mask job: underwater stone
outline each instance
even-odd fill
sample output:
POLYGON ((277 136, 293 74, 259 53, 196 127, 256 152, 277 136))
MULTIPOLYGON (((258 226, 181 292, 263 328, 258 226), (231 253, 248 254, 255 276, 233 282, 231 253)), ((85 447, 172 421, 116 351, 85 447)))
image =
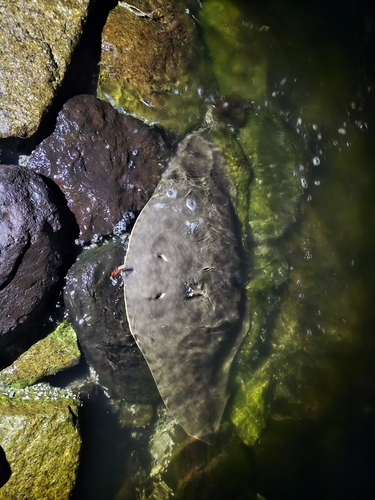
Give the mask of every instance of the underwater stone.
POLYGON ((25 353, 21 354, 14 363, 0 372, 0 385, 10 386, 13 388, 21 388, 33 384, 42 378, 56 373, 76 365, 79 361, 81 355, 77 343, 77 337, 72 327, 65 321, 58 325, 52 333, 32 346, 25 353))
POLYGON ((206 111, 203 96, 206 78, 203 60, 204 46, 199 42, 195 22, 186 9, 186 3, 180 0, 138 0, 130 4, 121 1, 109 14, 102 35, 102 48, 98 92, 98 96, 148 122, 157 122, 166 128, 183 134, 197 126, 201 121, 206 111))
POLYGON ((83 251, 74 265, 70 269, 66 279, 67 283, 64 292, 64 300, 70 319, 78 336, 80 346, 88 361, 92 365, 99 377, 99 382, 111 396, 124 399, 129 402, 151 403, 159 399, 159 395, 147 365, 130 332, 124 308, 123 292, 119 285, 114 285, 110 279, 110 274, 123 259, 124 247, 120 241, 112 241, 100 247, 92 248, 83 251))
POLYGON ((138 218, 131 234, 125 265, 128 270, 125 277, 125 300, 128 319, 132 333, 146 359, 162 397, 168 409, 189 435, 210 442, 218 429, 228 397, 228 380, 231 364, 243 336, 244 300, 243 286, 242 249, 239 225, 229 194, 224 158, 216 147, 196 132, 183 141, 153 196, 138 218), (174 189, 178 195, 174 198, 167 195, 174 189), (186 204, 187 199, 194 200, 194 204, 186 204))

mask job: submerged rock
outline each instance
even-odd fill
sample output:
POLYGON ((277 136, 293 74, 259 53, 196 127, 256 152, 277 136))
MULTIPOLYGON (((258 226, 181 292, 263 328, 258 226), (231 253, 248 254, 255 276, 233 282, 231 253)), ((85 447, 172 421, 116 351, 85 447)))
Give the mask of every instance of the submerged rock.
POLYGON ((0 489, 0 500, 17 499, 33 499, 38 498, 68 500, 75 483, 76 473, 79 461, 79 455, 81 440, 76 423, 80 401, 69 391, 53 388, 44 383, 32 387, 6 393, 0 393, 0 442, 11 470, 11 474, 8 480, 0 489))
POLYGON ((0 7, 1 42, 0 71, 0 138, 14 136, 29 137, 36 131, 43 116, 49 108, 56 91, 61 84, 75 47, 80 38, 90 2, 89 0, 65 0, 39 1, 12 0, 12 2, 1 2, 0 7))
POLYGON ((159 131, 130 116, 118 113, 112 106, 90 95, 80 95, 69 100, 58 115, 55 131, 51 136, 44 140, 31 156, 28 166, 56 182, 66 197, 70 209, 74 214, 80 229, 80 240, 87 243, 96 235, 105 235, 112 232, 116 224, 120 223, 126 228, 127 221, 134 217, 132 212, 139 212, 151 196, 158 182, 169 157, 169 151, 159 131))
POLYGON ((210 442, 218 429, 228 397, 228 380, 231 363, 243 337, 244 301, 243 286, 242 249, 239 226, 229 192, 230 184, 223 157, 217 148, 196 132, 187 137, 180 145, 177 153, 151 199, 138 218, 131 234, 125 265, 125 301, 129 324, 135 339, 147 361, 166 406, 189 435, 210 442))
POLYGON ((79 361, 80 357, 80 352, 77 343, 77 337, 72 327, 65 320, 49 335, 32 346, 24 353, 11 365, 0 372, 0 385, 6 385, 15 388, 21 388, 33 384, 42 378, 56 373, 76 365, 79 361))
POLYGON ((53 286, 58 278, 57 272, 60 265, 60 256, 58 251, 60 224, 57 208, 51 201, 49 192, 41 177, 25 168, 12 165, 0 165, 0 327, 0 365, 7 362, 9 358, 14 358, 17 345, 23 336, 31 337, 33 325, 46 303, 53 286))
POLYGON ((121 242, 110 242, 102 246, 83 251, 68 273, 67 282, 64 293, 64 300, 72 323, 77 333, 80 345, 89 363, 93 366, 99 377, 99 382, 107 391, 110 395, 132 402, 148 403, 159 399, 159 395, 147 365, 132 336, 129 329, 124 308, 123 293, 119 287, 112 284, 110 280, 110 273, 123 259, 125 249, 121 242))
POLYGON ((205 109, 203 98, 204 87, 203 46, 199 43, 194 19, 189 15, 185 2, 178 0, 137 0, 130 3, 119 2, 118 6, 110 12, 102 34, 102 50, 99 80, 98 96, 149 122, 158 122, 164 127, 182 134, 198 125, 204 115, 205 109))

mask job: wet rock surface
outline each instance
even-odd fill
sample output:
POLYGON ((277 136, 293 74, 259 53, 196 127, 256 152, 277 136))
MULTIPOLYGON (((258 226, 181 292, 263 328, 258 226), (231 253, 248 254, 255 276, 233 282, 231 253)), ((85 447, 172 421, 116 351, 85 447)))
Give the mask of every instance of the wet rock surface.
POLYGON ((130 4, 122 2, 110 13, 102 35, 102 63, 106 66, 111 66, 113 71, 117 72, 119 80, 128 83, 129 88, 142 96, 168 88, 179 78, 187 60, 192 58, 195 26, 193 21, 186 12, 184 2, 173 0, 163 1, 137 0, 130 4), (150 37, 154 40, 154 44, 149 44, 150 37))
POLYGON ((25 353, 21 354, 14 363, 0 372, 0 386, 9 386, 13 388, 22 388, 33 384, 43 378, 72 367, 78 364, 81 355, 77 343, 77 337, 71 325, 64 321, 48 336, 31 346, 25 353))
POLYGON ((74 49, 80 38, 87 13, 90 0, 56 0, 48 1, 38 0, 31 3, 24 0, 15 0, 11 2, 0 2, 1 45, 0 68, 0 138, 15 136, 30 137, 37 129, 41 119, 49 108, 55 94, 63 79, 74 49))
POLYGON ((85 250, 70 270, 67 279, 67 283, 64 293, 64 300, 72 323, 77 333, 80 345, 87 359, 99 376, 99 382, 112 396, 125 399, 130 402, 137 402, 148 403, 159 399, 159 394, 147 365, 130 332, 126 317, 122 288, 117 285, 113 285, 109 278, 111 271, 123 262, 125 250, 122 242, 111 242, 100 247, 85 250))
POLYGON ((18 391, 0 392, 0 441, 11 473, 4 485, 0 489, 0 499, 30 499, 43 498, 68 500, 74 485, 79 461, 79 455, 81 440, 77 424, 79 401, 70 391, 53 388, 45 384, 38 384, 30 388, 26 388, 18 391))
POLYGON ((58 270, 61 261, 58 247, 59 241, 60 223, 57 209, 50 199, 50 194, 41 177, 25 168, 12 165, 0 165, 0 317, 0 344, 1 348, 0 365, 10 358, 20 337, 27 335, 36 320, 36 315, 43 309, 54 284, 58 279, 58 270))
POLYGON ((171 128, 181 134, 195 127, 203 117, 205 108, 202 97, 205 74, 203 59, 203 46, 199 41, 195 23, 185 2, 178 0, 137 0, 130 3, 120 2, 117 7, 110 12, 102 34, 102 48, 98 92, 99 96, 150 122, 157 121, 167 128, 171 128), (177 109, 180 117, 179 121, 175 119, 177 109))
POLYGON ((80 229, 80 242, 88 242, 96 235, 106 235, 113 231, 117 223, 125 230, 128 221, 133 218, 133 214, 139 212, 151 196, 168 161, 169 151, 159 131, 146 125, 133 117, 118 113, 112 106, 90 95, 80 95, 69 100, 58 115, 55 132, 44 140, 31 156, 28 166, 40 173, 54 180, 59 186, 66 197, 69 208, 74 214, 80 229))

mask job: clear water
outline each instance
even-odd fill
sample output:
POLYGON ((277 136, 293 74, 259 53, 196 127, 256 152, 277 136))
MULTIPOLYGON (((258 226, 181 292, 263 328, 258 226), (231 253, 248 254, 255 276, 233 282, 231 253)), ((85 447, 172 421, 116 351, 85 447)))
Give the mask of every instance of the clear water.
MULTIPOLYGON (((243 454, 233 453, 233 462, 243 476, 241 481, 228 473, 228 489, 217 492, 215 498, 318 499, 371 498, 375 491, 373 483, 375 434, 375 310, 374 306, 375 268, 373 261, 375 254, 375 187, 374 92, 375 20, 365 2, 274 0, 263 1, 217 0, 215 13, 222 16, 222 34, 233 40, 233 50, 224 51, 220 36, 209 38, 210 59, 223 95, 233 93, 244 99, 253 101, 252 113, 261 115, 266 110, 288 125, 305 153, 297 172, 302 188, 297 218, 279 243, 289 267, 288 285, 279 290, 287 304, 279 329, 289 329, 288 310, 293 314, 298 334, 284 353, 285 371, 280 360, 275 363, 279 379, 298 372, 297 385, 292 395, 282 393, 282 384, 266 398, 269 405, 265 426, 254 446, 243 454)), ((125 479, 140 470, 145 436, 118 429, 105 398, 84 401, 82 421, 84 445, 78 484, 74 498, 113 499, 125 479), (138 459, 132 459, 131 449, 138 449, 138 459)), ((256 356, 253 368, 263 362, 274 348, 272 339, 261 339, 264 352, 256 356)), ((263 141, 265 149, 272 132, 265 127, 263 141)), ((195 14, 199 17, 199 7, 192 1, 195 14)), ((206 13, 214 16, 215 9, 206 13)), ((276 343, 284 339, 276 336, 276 343)), ((134 499, 140 495, 134 490, 134 499)))

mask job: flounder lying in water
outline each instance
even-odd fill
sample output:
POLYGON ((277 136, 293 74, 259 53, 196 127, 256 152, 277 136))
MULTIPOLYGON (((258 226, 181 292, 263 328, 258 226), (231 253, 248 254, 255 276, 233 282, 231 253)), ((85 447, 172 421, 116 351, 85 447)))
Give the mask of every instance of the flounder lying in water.
POLYGON ((238 222, 229 191, 230 183, 223 156, 215 146, 198 133, 192 133, 182 142, 152 197, 139 216, 132 231, 125 261, 125 300, 127 315, 131 331, 148 364, 166 407, 189 435, 209 443, 218 429, 229 396, 228 381, 230 367, 243 336, 244 297, 242 248, 238 222))

